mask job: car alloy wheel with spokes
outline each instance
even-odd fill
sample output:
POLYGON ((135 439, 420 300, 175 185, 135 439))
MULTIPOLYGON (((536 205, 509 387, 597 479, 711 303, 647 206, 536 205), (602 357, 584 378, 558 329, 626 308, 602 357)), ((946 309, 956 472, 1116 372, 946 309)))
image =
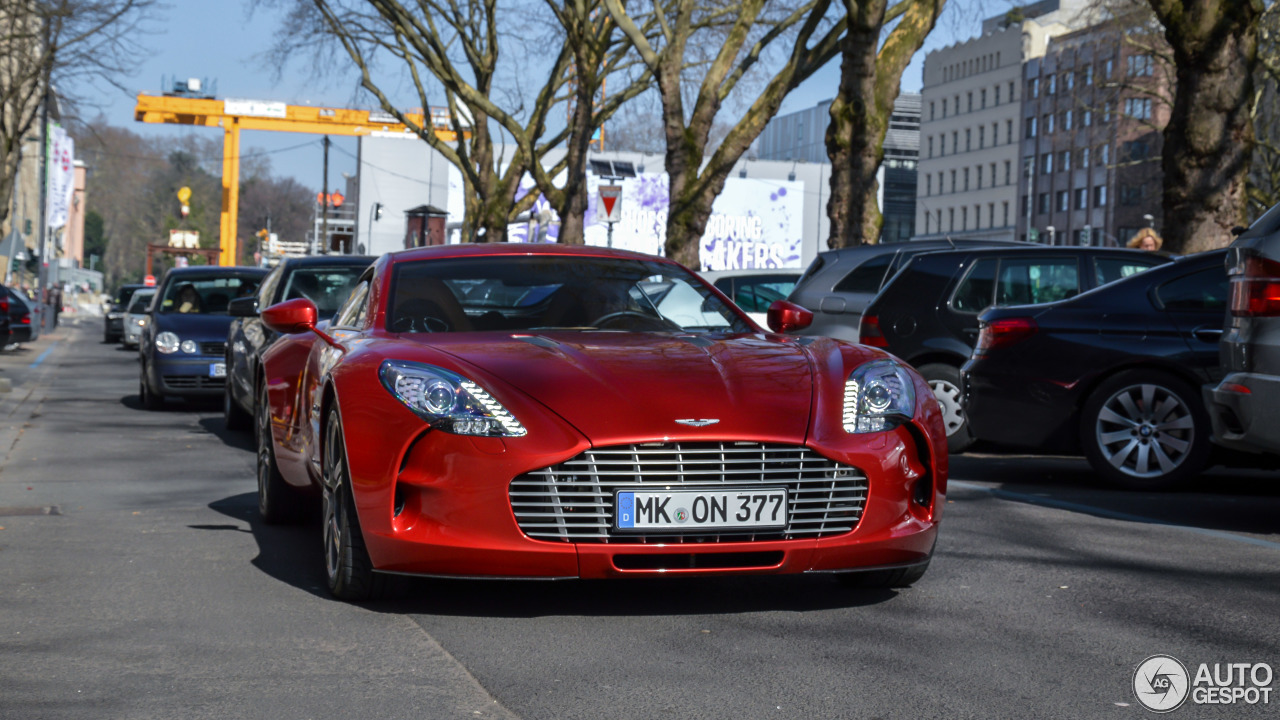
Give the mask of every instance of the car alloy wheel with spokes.
POLYGON ((328 586, 333 596, 346 600, 363 600, 376 599, 384 594, 386 587, 386 576, 374 572, 362 535, 351 492, 341 423, 338 410, 332 409, 324 431, 322 499, 323 511, 323 542, 328 586))
POLYGON ((1203 410, 1185 382, 1157 373, 1143 377, 1139 370, 1116 377, 1099 387, 1087 404, 1082 429, 1082 442, 1088 458, 1096 470, 1119 484, 1138 489, 1159 489, 1174 485, 1199 472, 1205 465, 1208 455, 1207 425, 1203 410))

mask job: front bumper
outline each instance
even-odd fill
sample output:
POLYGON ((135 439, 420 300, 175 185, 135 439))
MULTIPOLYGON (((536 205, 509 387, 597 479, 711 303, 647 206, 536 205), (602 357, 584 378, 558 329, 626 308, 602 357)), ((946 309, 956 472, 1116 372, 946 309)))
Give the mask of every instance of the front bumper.
MULTIPOLYGON (((533 539, 523 530, 512 505, 512 481, 581 455, 587 443, 566 433, 554 454, 522 452, 523 439, 469 438, 430 430, 410 442, 392 478, 366 476, 357 460, 352 467, 354 493, 366 544, 375 568, 381 572, 452 577, 595 578, 835 572, 917 564, 929 560, 935 543, 941 505, 945 500, 945 457, 941 462, 917 441, 924 431, 904 428, 874 435, 851 436, 838 447, 807 447, 824 458, 858 469, 867 479, 865 498, 853 529, 826 536, 778 539, 782 534, 756 540, 741 536, 638 536, 609 533, 603 538, 587 541, 533 539)), ((704 487, 691 481, 682 487, 704 487)))
POLYGON ((1280 453, 1280 424, 1276 423, 1274 409, 1280 405, 1280 377, 1253 373, 1234 373, 1225 377, 1218 386, 1209 385, 1203 386, 1203 398, 1211 421, 1214 441, 1227 448, 1252 453, 1280 453))
POLYGON ((185 355, 173 357, 155 353, 148 367, 148 380, 154 390, 158 395, 190 398, 219 396, 223 394, 226 381, 225 374, 221 377, 215 377, 212 373, 212 366, 216 364, 226 364, 224 356, 198 355, 185 355))

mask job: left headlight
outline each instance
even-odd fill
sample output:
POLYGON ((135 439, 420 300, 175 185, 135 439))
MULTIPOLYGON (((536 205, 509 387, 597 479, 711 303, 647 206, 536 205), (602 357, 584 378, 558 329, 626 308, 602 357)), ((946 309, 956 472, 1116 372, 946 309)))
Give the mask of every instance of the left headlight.
POLYGON ((913 381, 905 368, 893 360, 877 360, 858 367, 850 375, 846 383, 843 410, 843 425, 847 433, 866 433, 890 430, 911 419, 914 413, 915 402, 913 381))
POLYGON ((403 361, 385 360, 380 367, 379 376, 385 388, 414 412, 436 428, 460 435, 514 437, 526 435, 527 431, 517 419, 487 392, 472 381, 458 374, 435 366, 403 361))

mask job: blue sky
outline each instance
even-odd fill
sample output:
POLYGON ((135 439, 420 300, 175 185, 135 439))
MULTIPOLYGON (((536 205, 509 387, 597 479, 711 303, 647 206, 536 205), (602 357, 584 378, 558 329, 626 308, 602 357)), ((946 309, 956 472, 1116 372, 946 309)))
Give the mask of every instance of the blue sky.
MULTIPOLYGON (((143 125, 132 120, 136 92, 160 93, 162 78, 196 77, 216 82, 218 98, 247 98, 282 101, 302 105, 349 106, 356 96, 354 75, 317 83, 299 68, 289 68, 277 83, 258 54, 270 47, 282 24, 280 14, 259 10, 251 14, 246 3, 229 0, 202 2, 195 0, 175 0, 160 10, 147 42, 152 52, 123 84, 132 92, 128 95, 112 88, 94 90, 84 93, 100 106, 108 122, 153 137, 177 137, 191 132, 217 138, 217 129, 176 126, 143 125)), ((319 136, 246 130, 241 139, 243 152, 268 151, 275 174, 294 177, 315 190, 321 186, 323 159, 319 136)), ((790 95, 783 106, 783 113, 804 109, 835 95, 840 67, 837 59, 790 95)), ((926 44, 926 50, 943 46, 975 32, 978 24, 968 3, 951 0, 937 29, 926 44)), ((336 137, 330 155, 329 180, 331 187, 341 187, 343 173, 355 173, 356 139, 336 137)), ((923 50, 903 76, 903 90, 919 91, 923 50)), ((416 100, 407 100, 404 105, 416 105, 416 100)), ((988 9, 983 16, 998 12, 988 9)))

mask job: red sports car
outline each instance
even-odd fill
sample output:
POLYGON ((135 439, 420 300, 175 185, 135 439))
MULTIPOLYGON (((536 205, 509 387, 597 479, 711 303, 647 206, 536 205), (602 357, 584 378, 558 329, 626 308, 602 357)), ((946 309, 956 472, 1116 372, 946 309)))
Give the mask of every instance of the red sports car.
POLYGON ((662 258, 592 247, 496 244, 423 248, 387 254, 368 269, 329 327, 317 328, 315 306, 301 298, 263 310, 263 322, 288 336, 264 355, 258 406, 260 512, 269 523, 292 519, 305 504, 297 495, 308 490, 322 495, 324 551, 330 590, 339 598, 362 599, 380 594, 388 574, 505 578, 604 578, 732 574, 835 573, 856 584, 908 585, 922 576, 932 556, 947 480, 946 436, 933 393, 916 372, 879 350, 825 338, 783 336, 812 318, 803 308, 780 301, 769 310, 774 333, 763 331, 725 297, 685 268, 662 258))

